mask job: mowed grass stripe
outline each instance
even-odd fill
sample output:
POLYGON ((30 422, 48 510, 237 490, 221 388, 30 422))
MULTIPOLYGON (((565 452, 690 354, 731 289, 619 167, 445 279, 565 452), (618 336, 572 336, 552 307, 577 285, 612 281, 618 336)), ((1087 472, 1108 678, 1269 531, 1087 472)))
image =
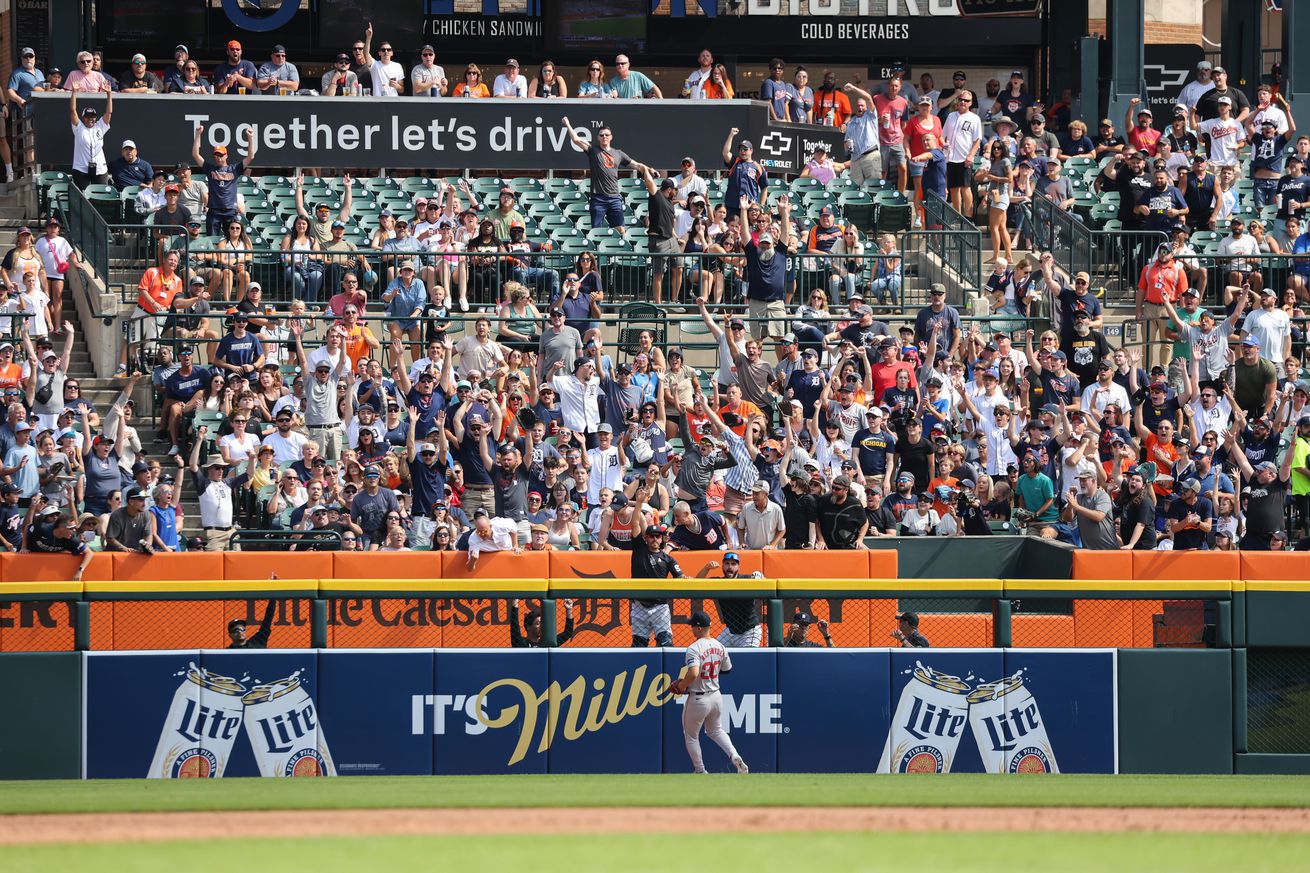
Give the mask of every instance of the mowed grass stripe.
POLYGON ((645 858, 666 873, 757 873, 793 864, 830 873, 904 873, 905 869, 948 870, 954 873, 1096 873, 1134 871, 1158 873, 1280 873, 1303 868, 1310 851, 1310 838, 1300 836, 1160 834, 944 833, 697 834, 693 822, 686 836, 655 835, 337 838, 255 840, 232 837, 210 842, 5 847, 4 867, 29 873, 60 873, 81 869, 112 870, 116 873, 171 873, 192 868, 216 870, 255 862, 260 869, 322 873, 392 873, 396 870, 427 869, 439 858, 442 870, 531 870, 540 873, 610 872, 630 866, 633 858, 645 858))
POLYGON ((703 806, 991 806, 1310 807, 1310 776, 1193 776, 1101 775, 1011 776, 968 774, 925 776, 853 774, 752 774, 746 777, 724 774, 697 777, 691 774, 456 776, 430 777, 348 777, 333 779, 112 780, 0 782, 0 814, 200 810, 329 809, 415 807, 544 807, 682 806, 693 803, 703 806))

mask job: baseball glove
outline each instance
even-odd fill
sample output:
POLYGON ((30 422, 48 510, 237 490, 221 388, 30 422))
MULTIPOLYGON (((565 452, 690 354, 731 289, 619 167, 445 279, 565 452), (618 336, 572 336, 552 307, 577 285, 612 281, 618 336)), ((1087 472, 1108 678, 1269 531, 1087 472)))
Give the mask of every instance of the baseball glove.
POLYGON ((671 695, 678 696, 686 694, 687 690, 687 680, 684 678, 679 678, 672 681, 669 687, 669 691, 671 695))

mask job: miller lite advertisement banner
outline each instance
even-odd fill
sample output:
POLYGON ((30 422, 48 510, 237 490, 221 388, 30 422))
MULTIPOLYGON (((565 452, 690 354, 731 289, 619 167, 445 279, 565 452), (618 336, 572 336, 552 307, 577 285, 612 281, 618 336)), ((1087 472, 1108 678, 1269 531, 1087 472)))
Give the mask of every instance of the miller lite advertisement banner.
MULTIPOLYGON (((682 668, 682 649, 612 650, 562 648, 553 650, 289 650, 254 652, 88 653, 84 654, 83 775, 87 778, 219 778, 225 776, 297 776, 690 771, 680 723, 685 697, 671 697, 667 686, 682 668)), ((733 651, 733 672, 723 677, 722 719, 739 751, 755 772, 1081 772, 1117 772, 1117 653, 1113 650, 760 649, 733 651)), ((702 737, 707 769, 726 772, 732 768, 718 747, 702 737)))

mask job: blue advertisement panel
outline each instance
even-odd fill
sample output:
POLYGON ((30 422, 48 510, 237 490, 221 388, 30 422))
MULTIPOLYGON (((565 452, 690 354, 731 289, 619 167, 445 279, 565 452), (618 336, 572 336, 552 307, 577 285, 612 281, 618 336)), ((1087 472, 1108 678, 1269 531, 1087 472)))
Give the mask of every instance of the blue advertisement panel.
MULTIPOLYGON (((535 650, 436 650, 434 702, 427 716, 434 741, 435 774, 546 773, 551 734, 549 696, 549 651, 535 650)), ((405 694, 417 693, 406 688, 405 694)))
POLYGON ((970 737, 970 695, 976 686, 1001 677, 1004 667, 1003 650, 971 650, 897 649, 891 651, 891 688, 892 718, 886 733, 878 768, 879 773, 934 772, 984 772, 979 750, 970 737))
POLYGON ((786 689, 785 717, 781 732, 777 735, 778 751, 777 767, 780 772, 874 772, 891 717, 890 652, 885 649, 852 650, 801 648, 777 650, 778 689, 786 689))
POLYGON ((206 742, 215 743, 234 728, 218 714, 200 710, 199 651, 178 651, 165 654, 96 653, 87 655, 84 661, 83 708, 84 776, 88 778, 139 778, 216 777, 222 775, 216 761, 212 764, 202 750, 206 742))
POLYGON ((430 650, 375 650, 369 651, 323 650, 318 659, 320 713, 324 724, 329 726, 333 757, 338 775, 431 775, 433 771, 433 713, 438 711, 434 689, 434 653, 430 650))
POLYGON ((1005 756, 995 764, 995 772, 1040 772, 1043 754, 1048 758, 1048 771, 1071 773, 1112 773, 1118 771, 1117 732, 1117 652, 1113 650, 1005 650, 1005 683, 999 690, 1004 692, 997 700, 1006 718, 993 717, 984 726, 990 747, 1005 756))
MULTIPOLYGON (((470 774, 572 772, 688 772, 692 767, 682 734, 687 696, 671 699, 666 686, 682 670, 684 650, 287 650, 252 652, 87 653, 84 657, 84 774, 89 778, 217 778, 230 775, 282 777, 351 774, 470 774)), ((722 721, 734 746, 754 772, 1113 772, 1117 771, 1116 653, 1112 650, 763 650, 732 651, 733 671, 722 679, 722 721)), ((728 756, 702 730, 699 743, 707 771, 730 772, 728 756)))
POLYGON ((228 765, 221 775, 239 777, 259 776, 276 777, 336 775, 330 748, 331 726, 319 724, 318 652, 314 650, 242 651, 202 650, 200 664, 207 680, 201 687, 201 701, 209 711, 221 711, 225 705, 230 718, 241 716, 240 736, 235 736, 228 765))
POLYGON ((550 677, 559 701, 552 727, 552 740, 549 750, 549 771, 553 773, 657 773, 662 769, 664 724, 660 711, 674 708, 667 704, 659 705, 670 696, 654 683, 663 668, 660 649, 622 651, 554 649, 550 653, 550 677))
MULTIPOLYGON (((786 710, 777 680, 777 649, 730 649, 732 672, 720 679, 721 695, 720 725, 727 731, 731 742, 753 772, 777 772, 777 740, 785 726, 786 710)), ((692 768, 685 741, 684 715, 693 695, 684 695, 677 698, 674 705, 664 707, 664 772, 690 772, 692 768)), ((698 735, 705 769, 709 772, 734 772, 731 761, 709 735, 709 726, 703 726, 698 735)), ((664 670, 672 677, 678 677, 683 669, 685 649, 664 649, 664 670)))

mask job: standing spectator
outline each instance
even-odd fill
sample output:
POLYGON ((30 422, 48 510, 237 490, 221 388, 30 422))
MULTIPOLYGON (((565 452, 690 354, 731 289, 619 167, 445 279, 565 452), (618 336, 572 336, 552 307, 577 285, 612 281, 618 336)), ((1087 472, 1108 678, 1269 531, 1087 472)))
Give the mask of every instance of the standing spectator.
MULTIPOLYGON (((648 236, 648 249, 651 255, 652 275, 652 300, 658 307, 663 301, 664 275, 677 260, 673 257, 681 251, 674 227, 675 217, 674 197, 677 191, 677 184, 673 179, 663 178, 657 188, 649 167, 642 167, 642 173, 648 194, 649 213, 648 236)), ((670 288, 671 297, 677 298, 680 288, 681 268, 673 269, 674 278, 670 288)))
POLYGON ((147 493, 145 489, 135 486, 127 489, 124 495, 124 505, 110 514, 105 535, 105 550, 113 552, 133 552, 147 554, 155 554, 152 543, 154 528, 153 522, 154 516, 146 510, 147 493))
POLYGON ((1214 67, 1212 71, 1214 87, 1204 92, 1197 100, 1194 112, 1194 124, 1199 129, 1202 122, 1220 117, 1220 104, 1227 98, 1237 122, 1243 122, 1250 111, 1250 102, 1245 93, 1237 88, 1232 88, 1228 86, 1229 75, 1224 67, 1214 67))
POLYGON ((1130 99, 1125 115, 1125 128, 1128 132, 1127 141, 1130 148, 1146 152, 1148 157, 1155 158, 1157 151, 1157 145, 1161 138, 1161 133, 1153 127, 1153 113, 1149 108, 1141 104, 1141 99, 1135 96, 1130 99), (1141 108, 1134 111, 1139 105, 1141 108))
MULTIPOLYGON (((7 89, 8 100, 16 104, 26 112, 28 111, 28 101, 33 90, 42 90, 46 83, 46 77, 36 66, 35 50, 27 46, 20 50, 20 63, 10 76, 7 89)), ((7 172, 12 176, 12 167, 6 167, 7 172)))
POLYGON ((758 480, 751 486, 750 499, 741 509, 735 522, 738 533, 738 540, 741 548, 753 550, 771 550, 779 548, 786 534, 786 522, 782 508, 769 499, 769 484, 762 480, 758 480))
POLYGON ((183 277, 177 273, 180 255, 176 249, 167 252, 159 266, 146 269, 139 283, 137 304, 130 317, 129 328, 129 341, 123 346, 123 355, 115 376, 129 375, 129 366, 135 371, 138 364, 138 352, 143 343, 157 339, 163 327, 163 317, 176 305, 184 308, 193 305, 199 298, 177 299, 183 288, 183 277))
POLYGON ((795 90, 791 85, 783 81, 785 64, 777 57, 769 62, 769 77, 761 84, 760 99, 768 104, 770 120, 779 121, 789 120, 791 112, 791 104, 797 97, 795 90))
POLYGON ((659 88, 645 74, 631 69, 631 63, 629 57, 625 54, 618 54, 615 59, 616 75, 609 83, 618 98, 633 99, 662 99, 663 95, 659 88))
POLYGON ((1180 191, 1171 183, 1169 173, 1163 166, 1158 166, 1152 173, 1152 186, 1140 193, 1135 210, 1142 219, 1143 229, 1150 231, 1159 231, 1169 234, 1181 226, 1189 210, 1185 199, 1180 191))
POLYGON ((703 92, 704 87, 710 80, 715 65, 712 53, 707 49, 703 49, 698 53, 697 67, 685 80, 681 95, 685 99, 710 99, 703 92))
POLYGON ((423 45, 420 50, 420 63, 411 70, 411 93, 417 97, 440 98, 447 94, 449 84, 443 67, 435 63, 435 48, 431 45, 423 45))
POLYGON ((824 126, 834 127, 843 130, 850 115, 851 109, 849 98, 837 87, 835 72, 825 69, 820 87, 815 93, 815 100, 812 115, 815 123, 824 126))
POLYGON ((201 156, 200 145, 205 125, 198 124, 194 133, 192 153, 193 164, 200 165, 207 178, 208 196, 207 202, 208 214, 207 234, 211 236, 222 236, 226 225, 238 217, 238 181, 253 164, 257 150, 257 141, 252 127, 246 127, 246 157, 234 164, 228 163, 228 150, 226 146, 215 146, 211 153, 213 160, 208 162, 201 156))
POLYGON ((63 293, 66 281, 66 275, 71 267, 75 272, 79 267, 77 256, 68 240, 60 235, 61 223, 58 217, 51 215, 46 224, 46 233, 35 244, 36 252, 41 256, 47 284, 47 293, 50 299, 51 321, 57 325, 63 325, 63 293))
POLYGON ((1210 164, 1219 167, 1236 167, 1239 159, 1239 151, 1246 141, 1244 136, 1240 117, 1234 117, 1233 98, 1226 96, 1217 97, 1217 115, 1202 122, 1197 126, 1198 138, 1205 144, 1210 164))
POLYGON ((904 120, 909 112, 909 102, 901 95, 902 77, 894 73, 886 82, 886 92, 873 95, 873 105, 878 118, 881 159, 883 169, 889 179, 895 174, 897 190, 904 192, 907 188, 908 172, 904 120))
POLYGON ((1065 522, 1076 522, 1082 548, 1094 550, 1116 550, 1120 548, 1120 543, 1116 535, 1112 510, 1113 504, 1110 495, 1100 486, 1096 469, 1084 468, 1077 475, 1078 486, 1069 489, 1062 517, 1065 522))
POLYGON ((1216 515, 1213 504, 1209 498, 1201 495, 1202 485, 1196 478, 1188 478, 1182 482, 1179 496, 1169 507, 1166 514, 1168 519, 1167 530, 1173 537, 1173 551, 1208 549, 1207 536, 1211 531, 1216 515))
POLYGON ((214 92, 220 94, 256 94, 256 82, 258 73, 253 63, 242 58, 243 49, 240 41, 232 40, 227 43, 225 60, 216 65, 213 76, 214 92))
MULTIPOLYGON (((722 153, 724 165, 728 170, 728 182, 725 189, 723 204, 726 211, 731 212, 733 208, 740 208, 740 198, 745 197, 751 203, 764 203, 768 184, 767 174, 763 165, 753 159, 753 144, 748 140, 743 140, 737 145, 738 153, 735 158, 732 153, 732 140, 740 132, 738 128, 732 128, 724 142, 722 153)), ((748 232, 748 226, 743 224, 743 232, 748 232)))
POLYGON ((596 131, 596 144, 589 144, 579 137, 566 115, 562 120, 566 131, 575 148, 584 153, 590 165, 590 215, 592 228, 607 225, 622 230, 624 224, 623 201, 618 184, 617 169, 631 166, 641 172, 643 165, 635 161, 624 152, 612 147, 613 133, 609 127, 603 127, 596 131))
POLYGON ((1029 533, 1039 535, 1043 538, 1054 539, 1059 535, 1054 525, 1059 519, 1060 515, 1056 503, 1056 493, 1053 481, 1041 469, 1038 457, 1033 451, 1024 452, 1021 460, 1022 472, 1015 485, 1016 506, 1030 513, 1029 533))
POLYGON ((1177 104, 1186 108, 1189 113, 1195 111, 1198 103, 1204 95, 1215 87, 1212 74, 1213 67, 1210 61, 1202 60, 1196 66, 1196 78, 1185 85, 1177 98, 1177 104))
POLYGON ((1254 205, 1259 209, 1276 202, 1280 181, 1283 177, 1283 168, 1286 156, 1287 134, 1278 130, 1278 120, 1272 117, 1262 119, 1257 128, 1256 115, 1252 114, 1246 121, 1247 138, 1251 145, 1251 165, 1254 182, 1254 205))
POLYGON ((300 75, 296 66, 288 62, 286 50, 283 45, 279 44, 272 47, 269 60, 257 70, 257 86, 262 93, 275 95, 293 93, 300 89, 300 75))
POLYGON ((864 536, 868 529, 869 523, 863 504, 851 493, 851 478, 843 473, 833 480, 830 491, 818 498, 816 536, 813 547, 818 550, 829 549, 840 550, 865 549, 864 536))
POLYGON ((104 184, 108 180, 106 159, 104 153, 104 139, 109 130, 112 113, 112 91, 105 85, 103 91, 106 96, 104 117, 95 106, 85 106, 79 115, 77 108, 77 91, 73 89, 70 95, 70 118, 73 134, 72 176, 74 184, 83 189, 91 183, 104 184))
POLYGON ((853 111, 846 125, 844 143, 849 159, 850 178, 858 184, 880 181, 883 176, 883 165, 878 115, 872 110, 873 98, 868 92, 847 81, 843 89, 854 95, 853 111))
MULTIPOLYGON (((943 138, 946 148, 947 170, 947 184, 951 206, 972 219, 974 206, 970 181, 973 160, 982 142, 982 122, 972 110, 973 94, 967 90, 962 90, 955 102, 957 108, 948 115, 943 125, 943 138)), ((948 100, 943 91, 943 100, 948 100)))
POLYGON ((374 59, 371 46, 373 35, 371 20, 366 26, 362 60, 367 64, 371 79, 373 96, 397 96, 404 91, 404 68, 394 60, 394 49, 388 40, 378 47, 378 58, 374 59))
POLYGON ((1292 354, 1292 326, 1289 314, 1277 305, 1277 291, 1272 288, 1266 287, 1260 290, 1260 307, 1250 311, 1242 325, 1242 331, 1246 336, 1254 338, 1258 344, 1259 356, 1276 366, 1278 378, 1285 378, 1287 374, 1284 363, 1292 354))
POLYGON ((333 66, 323 73, 320 82, 320 95, 325 96, 350 96, 355 94, 360 83, 356 73, 350 68, 351 62, 350 56, 343 52, 336 55, 333 66))
POLYGON ((504 73, 497 76, 493 83, 492 94, 493 98, 506 98, 517 99, 528 98, 528 80, 520 75, 520 65, 516 59, 511 58, 506 61, 504 73))
POLYGON ((916 342, 925 343, 931 339, 936 329, 940 330, 938 337, 938 349, 945 352, 951 357, 956 356, 961 336, 961 321, 958 311, 946 303, 946 287, 940 283, 933 283, 930 287, 930 304, 919 311, 916 316, 914 329, 916 342))
POLYGON ((130 68, 124 76, 120 89, 122 93, 162 93, 166 90, 164 83, 152 72, 147 69, 147 58, 139 53, 132 56, 130 68))
POLYGON ((808 85, 809 78, 807 69, 801 65, 795 69, 792 86, 796 95, 790 103, 790 120, 797 123, 812 123, 814 104, 814 91, 808 85))
POLYGON ((817 500, 810 491, 809 478, 804 471, 797 469, 788 474, 788 485, 784 493, 786 503, 784 510, 785 531, 784 548, 791 550, 809 549, 816 540, 817 500))
MULTIPOLYGON (((780 238, 775 241, 772 232, 764 232, 753 242, 747 242, 745 248, 748 283, 747 295, 748 313, 753 332, 761 336, 782 337, 787 331, 785 292, 786 264, 798 248, 790 215, 790 198, 782 197, 778 203, 781 220, 780 238)), ((748 201, 743 194, 738 201, 743 226, 746 226, 748 201)))
POLYGON ((1229 459, 1234 460, 1250 490, 1246 497, 1246 531, 1239 544, 1240 550, 1265 551, 1270 550, 1270 541, 1274 534, 1285 527, 1285 509, 1295 453, 1293 447, 1286 450, 1280 467, 1271 458, 1252 465, 1238 440, 1235 429, 1224 432, 1224 445, 1229 459))

